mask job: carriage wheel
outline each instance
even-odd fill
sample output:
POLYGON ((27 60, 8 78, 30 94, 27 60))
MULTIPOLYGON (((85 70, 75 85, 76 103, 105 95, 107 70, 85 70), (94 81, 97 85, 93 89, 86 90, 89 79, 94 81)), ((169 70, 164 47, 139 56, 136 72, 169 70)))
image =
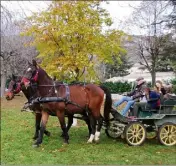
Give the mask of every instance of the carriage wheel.
POLYGON ((176 124, 170 122, 166 122, 168 123, 165 123, 160 127, 158 132, 158 136, 160 143, 167 146, 171 146, 176 145, 176 124))
POLYGON ((125 125, 122 124, 116 121, 112 121, 111 123, 110 121, 110 124, 105 131, 106 135, 111 138, 117 139, 118 138, 122 135, 123 131, 124 131, 125 125))
POLYGON ((146 130, 144 126, 142 126, 144 125, 138 122, 133 122, 131 123, 126 126, 125 133, 125 137, 128 144, 134 146, 138 146, 144 143, 144 142, 146 138, 146 130))

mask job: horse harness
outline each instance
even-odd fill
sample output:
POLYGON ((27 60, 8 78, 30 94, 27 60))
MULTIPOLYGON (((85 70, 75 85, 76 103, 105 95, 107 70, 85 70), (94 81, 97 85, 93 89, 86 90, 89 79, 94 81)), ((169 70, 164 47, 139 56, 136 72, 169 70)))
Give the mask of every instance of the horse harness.
POLYGON ((56 95, 56 97, 37 97, 35 98, 33 97, 35 94, 31 97, 29 102, 33 105, 34 104, 39 104, 53 102, 64 102, 65 104, 65 109, 68 110, 67 106, 70 104, 71 104, 78 107, 79 108, 83 110, 86 110, 87 113, 89 113, 88 105, 89 105, 88 99, 88 95, 86 90, 85 87, 85 83, 83 86, 83 91, 85 92, 86 98, 86 104, 85 108, 82 107, 78 104, 70 100, 70 89, 68 84, 64 83, 60 84, 56 84, 56 81, 53 81, 53 85, 38 85, 37 81, 38 79, 38 70, 35 75, 30 80, 30 83, 29 83, 32 88, 33 89, 40 86, 41 87, 51 87, 51 90, 50 88, 49 93, 52 93, 52 89, 54 88, 54 92, 56 95), (58 93, 57 88, 58 87, 63 85, 64 87, 65 85, 65 97, 59 97, 57 91, 58 93), (34 83, 31 82, 33 80, 34 83))

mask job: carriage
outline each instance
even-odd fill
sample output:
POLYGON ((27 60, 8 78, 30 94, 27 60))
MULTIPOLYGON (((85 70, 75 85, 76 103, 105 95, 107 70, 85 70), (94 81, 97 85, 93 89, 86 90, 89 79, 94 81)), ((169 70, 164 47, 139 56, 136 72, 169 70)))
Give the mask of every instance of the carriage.
POLYGON ((157 134, 156 135, 160 143, 167 146, 171 146, 176 145, 176 96, 170 96, 170 98, 166 100, 162 99, 160 108, 156 110, 157 109, 149 109, 145 107, 139 109, 139 114, 137 117, 129 118, 123 116, 118 112, 116 110, 116 112, 111 119, 110 125, 105 129, 106 134, 110 137, 116 139, 120 137, 125 138, 126 142, 130 145, 135 146, 140 145, 144 143, 148 135, 149 134, 153 132, 157 134))

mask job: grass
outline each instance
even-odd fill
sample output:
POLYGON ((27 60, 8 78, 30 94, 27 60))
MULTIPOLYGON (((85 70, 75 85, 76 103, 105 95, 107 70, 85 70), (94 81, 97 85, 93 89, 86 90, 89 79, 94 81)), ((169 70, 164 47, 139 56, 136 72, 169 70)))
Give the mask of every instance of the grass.
POLYGON ((76 127, 72 127, 70 131, 70 145, 63 145, 63 141, 60 136, 61 132, 58 121, 56 117, 50 117, 48 123, 47 128, 51 133, 51 137, 44 136, 43 144, 38 148, 33 148, 32 145, 33 142, 32 137, 34 133, 34 117, 31 113, 25 112, 23 113, 19 111, 25 100, 23 97, 18 96, 12 101, 7 101, 4 99, 1 100, 1 164, 17 164, 15 165, 24 164, 75 164, 79 165, 88 164, 96 164, 96 165, 100 164, 109 165, 107 164, 136 165, 152 164, 163 165, 176 164, 176 157, 175 159, 176 147, 168 147, 160 145, 156 139, 152 140, 147 140, 143 146, 136 147, 128 146, 126 142, 121 139, 115 140, 108 138, 102 129, 101 142, 98 144, 86 144, 88 132, 87 128, 84 123, 79 121, 79 125, 76 127))

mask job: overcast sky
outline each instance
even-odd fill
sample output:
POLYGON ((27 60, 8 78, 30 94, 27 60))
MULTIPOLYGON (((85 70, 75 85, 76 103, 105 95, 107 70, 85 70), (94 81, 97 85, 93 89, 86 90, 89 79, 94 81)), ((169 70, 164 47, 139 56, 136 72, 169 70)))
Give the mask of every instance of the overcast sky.
MULTIPOLYGON (((141 1, 108 1, 109 5, 104 2, 102 4, 103 8, 107 9, 111 16, 114 22, 114 23, 112 26, 112 28, 122 29, 126 28, 122 22, 127 19, 132 14, 133 10, 133 8, 129 6, 131 5, 135 7, 139 5, 141 1)), ((11 1, 9 2, 5 1, 1 1, 2 5, 5 5, 9 10, 14 12, 18 12, 20 18, 24 12, 27 16, 31 15, 32 12, 41 11, 45 9, 50 2, 48 1, 11 1)), ((137 32, 132 32, 135 34, 137 34, 137 32)))

